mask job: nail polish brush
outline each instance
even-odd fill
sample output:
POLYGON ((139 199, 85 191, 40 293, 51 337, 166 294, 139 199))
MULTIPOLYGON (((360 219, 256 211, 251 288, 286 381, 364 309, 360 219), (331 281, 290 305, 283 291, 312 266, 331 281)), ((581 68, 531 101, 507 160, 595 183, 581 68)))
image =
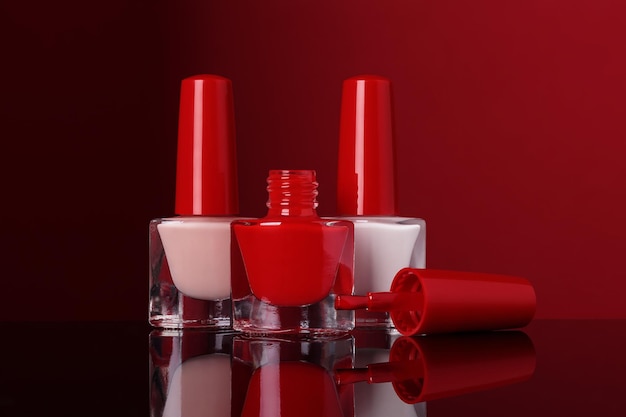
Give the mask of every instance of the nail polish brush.
POLYGON ((445 333, 519 328, 528 324, 533 318, 536 307, 536 298, 534 290, 529 281, 523 278, 504 275, 427 269, 405 268, 399 271, 394 278, 389 292, 373 292, 363 296, 356 295, 337 295, 334 306, 338 310, 368 309, 368 311, 389 312, 396 329, 405 336, 420 334, 445 333))

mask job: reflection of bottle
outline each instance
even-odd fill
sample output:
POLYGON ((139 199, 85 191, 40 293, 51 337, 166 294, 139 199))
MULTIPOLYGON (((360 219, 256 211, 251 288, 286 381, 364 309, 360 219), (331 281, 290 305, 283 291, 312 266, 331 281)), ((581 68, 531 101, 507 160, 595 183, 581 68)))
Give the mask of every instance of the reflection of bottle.
POLYGON ((232 261, 232 293, 234 305, 234 329, 252 333, 278 332, 295 333, 339 333, 348 331, 354 327, 354 312, 337 312, 333 306, 336 295, 350 295, 353 289, 353 225, 348 221, 321 219, 316 212, 317 184, 314 171, 291 171, 271 170, 268 179, 268 213, 265 218, 254 220, 239 220, 232 223, 233 242, 232 261))
POLYGON ((176 193, 176 213, 180 216, 153 220, 150 224, 150 323, 155 326, 168 328, 197 327, 227 328, 231 326, 230 281, 230 224, 238 210, 233 108, 231 82, 226 78, 210 75, 198 75, 183 80, 181 86, 176 193))
MULTIPOLYGON (((379 76, 367 75, 344 80, 340 124, 340 136, 337 192, 338 214, 355 223, 355 292, 360 293, 387 291, 396 272, 404 267, 425 268, 425 222, 421 219, 397 216, 395 185, 390 83, 388 79, 379 76)), ((387 313, 359 311, 356 316, 356 326, 391 326, 387 313)))
POLYGON ((214 416, 231 417, 231 397, 230 393, 231 377, 231 353, 233 333, 224 333, 204 331, 184 332, 177 330, 167 330, 163 331, 153 331, 150 336, 150 397, 151 417, 200 416, 214 416))
POLYGON ((336 370, 335 377, 339 385, 352 384, 359 382, 378 383, 391 382, 397 395, 406 403, 411 404, 496 388, 528 380, 534 374, 536 358, 534 347, 531 340, 525 333, 517 331, 480 333, 457 335, 442 335, 411 338, 405 336, 396 340, 391 349, 388 362, 371 364, 359 369, 336 370))
POLYGON ((348 335, 335 339, 284 339, 274 338, 252 339, 238 336, 233 341, 233 374, 239 376, 236 382, 233 378, 232 398, 245 398, 236 403, 242 404, 241 411, 233 409, 233 415, 245 417, 316 417, 320 416, 347 417, 354 417, 354 402, 352 386, 337 386, 333 377, 333 370, 353 367, 354 339, 348 335))

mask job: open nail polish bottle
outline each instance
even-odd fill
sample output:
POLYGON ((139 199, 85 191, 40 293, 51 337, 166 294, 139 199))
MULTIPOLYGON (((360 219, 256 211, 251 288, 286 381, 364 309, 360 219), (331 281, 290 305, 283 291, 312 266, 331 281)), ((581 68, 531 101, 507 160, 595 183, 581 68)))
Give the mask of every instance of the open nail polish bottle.
POLYGON ((335 310, 335 299, 337 295, 351 295, 353 290, 353 224, 344 220, 322 219, 316 213, 318 192, 315 171, 305 170, 271 170, 267 179, 269 196, 267 204, 268 214, 262 219, 239 220, 232 222, 232 295, 234 307, 233 328, 255 335, 270 333, 302 333, 328 335, 347 332, 354 327, 354 312, 335 310))
POLYGON ((238 210, 237 184, 233 103, 231 82, 226 78, 213 75, 198 75, 184 79, 181 85, 178 142, 176 195, 176 217, 156 219, 150 223, 150 294, 149 321, 153 326, 168 328, 206 327, 219 329, 231 327, 230 278, 230 224, 238 210))
MULTIPOLYGON (((355 232, 355 292, 359 294, 387 291, 396 272, 404 267, 425 268, 426 225, 423 219, 398 216, 396 203, 394 142, 393 138, 390 81, 386 78, 374 75, 361 75, 344 80, 341 106, 337 197, 338 213, 341 218, 354 222, 355 232)), ((387 312, 357 311, 356 318, 356 327, 387 327, 392 325, 387 312)))

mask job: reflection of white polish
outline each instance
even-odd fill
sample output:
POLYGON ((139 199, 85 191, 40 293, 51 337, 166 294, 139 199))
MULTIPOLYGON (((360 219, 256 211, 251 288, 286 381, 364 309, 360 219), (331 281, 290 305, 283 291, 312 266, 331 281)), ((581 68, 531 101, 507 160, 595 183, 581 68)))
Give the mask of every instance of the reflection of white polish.
POLYGON ((418 417, 427 417, 427 407, 426 409, 427 403, 425 402, 422 402, 414 404, 415 416, 418 417))
MULTIPOLYGON (((369 292, 385 292, 390 290, 391 282, 398 271, 404 267, 425 268, 426 224, 422 219, 397 216, 393 134, 392 130, 391 89, 390 81, 386 78, 374 75, 363 75, 346 79, 343 84, 340 124, 339 155, 337 193, 338 214, 345 219, 351 220, 355 226, 355 294, 365 295, 369 292)), ((365 311, 356 311, 356 327, 392 326, 388 314, 365 311)))
POLYGON ((188 359, 176 369, 170 381, 166 400, 163 412, 163 417, 231 417, 231 397, 230 393, 231 381, 231 367, 230 356, 225 354, 209 354, 188 359))
MULTIPOLYGON (((426 403, 408 404, 404 402, 399 398, 391 382, 385 383, 375 383, 371 384, 361 383, 354 384, 355 398, 355 416, 362 417, 384 417, 388 416, 401 417, 426 417, 426 403)), ((355 366, 362 369, 368 365, 379 363, 384 363, 389 361, 389 349, 366 349, 357 349, 356 361, 355 366)))
POLYGON ((235 219, 238 209, 236 162, 235 156, 234 117, 231 81, 223 77, 212 75, 196 75, 183 80, 181 84, 177 161, 175 212, 178 217, 155 219, 150 224, 150 294, 149 321, 154 327, 171 328, 203 327, 216 328, 232 328, 230 293, 230 222, 235 219))
POLYGON ((232 217, 217 218, 213 217, 176 217, 165 219, 157 226, 168 263, 173 282, 177 289, 187 296, 202 300, 222 300, 230 297, 230 222, 236 218, 232 217))

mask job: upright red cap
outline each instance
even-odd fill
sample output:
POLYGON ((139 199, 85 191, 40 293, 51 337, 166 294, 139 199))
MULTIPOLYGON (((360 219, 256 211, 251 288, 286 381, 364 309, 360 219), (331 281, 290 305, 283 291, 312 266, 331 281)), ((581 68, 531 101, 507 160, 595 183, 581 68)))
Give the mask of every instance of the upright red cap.
POLYGON ((196 75, 183 80, 181 84, 178 142, 177 177, 176 188, 176 204, 175 213, 179 215, 236 215, 238 211, 235 134, 232 85, 229 79, 214 75, 196 75))
POLYGON ((340 123, 338 178, 337 189, 337 205, 339 215, 396 215, 396 206, 394 166, 394 150, 392 126, 391 94, 390 81, 386 78, 374 75, 363 75, 346 79, 343 84, 340 123))

